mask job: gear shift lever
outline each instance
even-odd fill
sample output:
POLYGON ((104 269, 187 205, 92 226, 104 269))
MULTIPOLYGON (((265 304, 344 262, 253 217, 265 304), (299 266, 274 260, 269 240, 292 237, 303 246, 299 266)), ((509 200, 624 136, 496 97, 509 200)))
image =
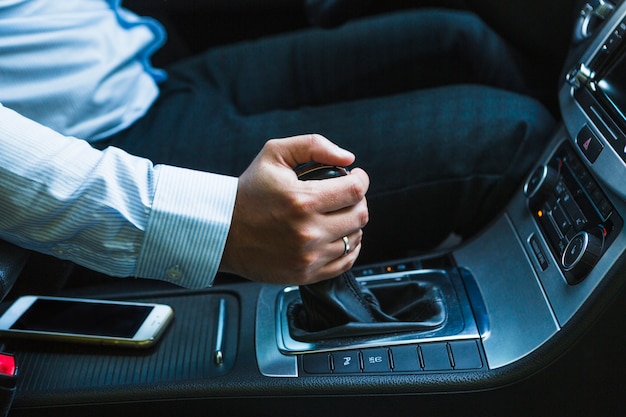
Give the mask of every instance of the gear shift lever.
MULTIPOLYGON (((393 288, 389 286, 380 292, 380 299, 371 291, 359 283, 350 271, 339 276, 325 281, 299 287, 302 304, 292 308, 291 314, 292 330, 299 334, 301 339, 335 337, 358 336, 383 332, 409 330, 429 330, 440 326, 445 322, 446 314, 445 305, 437 287, 431 284, 425 285, 421 283, 399 283, 393 288)), ((346 169, 314 163, 310 163, 296 167, 296 172, 300 180, 317 180, 347 175, 346 169)))

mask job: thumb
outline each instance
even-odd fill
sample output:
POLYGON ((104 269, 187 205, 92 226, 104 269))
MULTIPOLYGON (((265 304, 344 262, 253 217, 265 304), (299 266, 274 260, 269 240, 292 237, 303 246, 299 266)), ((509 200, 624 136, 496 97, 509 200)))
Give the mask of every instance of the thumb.
POLYGON ((328 165, 339 166, 347 166, 353 163, 355 159, 354 154, 340 147, 324 137, 318 134, 309 134, 279 139, 280 144, 278 153, 283 159, 286 164, 293 168, 300 164, 313 161, 328 165))

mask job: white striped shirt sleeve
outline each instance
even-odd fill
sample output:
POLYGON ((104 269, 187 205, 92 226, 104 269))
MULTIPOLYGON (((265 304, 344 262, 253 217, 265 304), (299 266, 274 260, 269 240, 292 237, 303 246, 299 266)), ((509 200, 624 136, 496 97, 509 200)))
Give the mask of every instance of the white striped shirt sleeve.
POLYGON ((114 276, 122 277, 133 276, 166 280, 185 287, 196 288, 209 286, 217 272, 229 229, 237 186, 236 178, 162 165, 154 166, 149 160, 133 156, 113 147, 100 152, 84 141, 61 135, 0 105, 0 238, 26 248, 72 261, 88 268, 114 276))

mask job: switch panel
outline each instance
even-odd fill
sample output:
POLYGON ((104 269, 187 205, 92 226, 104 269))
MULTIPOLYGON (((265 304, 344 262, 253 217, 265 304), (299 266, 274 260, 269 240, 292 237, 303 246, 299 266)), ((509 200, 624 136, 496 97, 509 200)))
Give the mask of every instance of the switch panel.
MULTIPOLYGON (((568 283, 574 285, 582 281, 588 274, 622 228, 623 222, 607 197, 569 143, 563 143, 547 164, 538 168, 528 180, 525 187, 529 207, 550 246, 551 251, 568 283)), ((583 128, 580 133, 579 146, 591 148, 592 139, 583 139, 588 137, 588 128, 583 128)), ((535 254, 543 269, 546 263, 541 261, 545 255, 541 252, 541 248, 534 242, 535 254)))
POLYGON ((439 372, 452 372, 486 370, 483 351, 479 340, 457 340, 448 342, 434 342, 363 349, 353 349, 341 351, 310 353, 299 355, 303 375, 344 375, 385 374, 439 372))

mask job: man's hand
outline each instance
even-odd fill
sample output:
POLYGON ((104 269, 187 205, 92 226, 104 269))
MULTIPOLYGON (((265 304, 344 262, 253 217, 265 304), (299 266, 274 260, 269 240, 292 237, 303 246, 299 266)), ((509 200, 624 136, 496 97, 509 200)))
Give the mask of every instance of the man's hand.
POLYGON ((240 178, 231 226, 219 271, 232 273, 257 281, 281 284, 309 284, 334 277, 350 269, 357 258, 361 248, 362 228, 368 223, 368 213, 365 195, 369 185, 369 178, 362 169, 352 169, 349 175, 320 181, 299 181, 293 169, 299 164, 313 161, 336 166, 348 166, 354 162, 354 155, 318 135, 306 135, 289 138, 269 140, 240 178), (344 236, 348 236, 350 252, 345 254, 344 236))

